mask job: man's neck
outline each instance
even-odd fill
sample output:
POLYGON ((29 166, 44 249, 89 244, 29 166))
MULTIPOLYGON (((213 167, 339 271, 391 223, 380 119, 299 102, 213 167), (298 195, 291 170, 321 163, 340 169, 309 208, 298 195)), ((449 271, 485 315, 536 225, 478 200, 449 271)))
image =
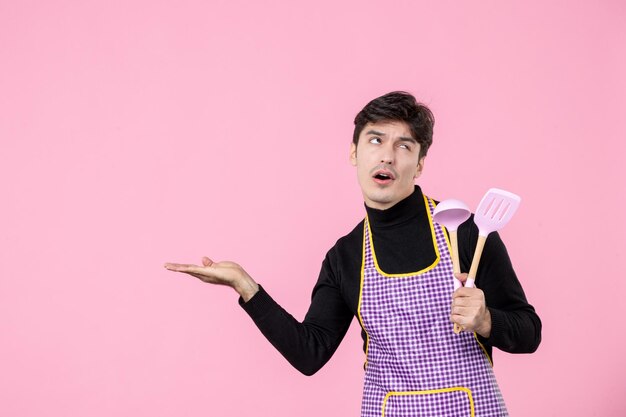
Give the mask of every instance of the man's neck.
POLYGON ((416 185, 412 194, 388 208, 383 210, 370 207, 365 205, 368 218, 373 227, 392 227, 403 223, 415 217, 420 215, 424 212, 425 208, 423 201, 423 195, 420 187, 416 185))

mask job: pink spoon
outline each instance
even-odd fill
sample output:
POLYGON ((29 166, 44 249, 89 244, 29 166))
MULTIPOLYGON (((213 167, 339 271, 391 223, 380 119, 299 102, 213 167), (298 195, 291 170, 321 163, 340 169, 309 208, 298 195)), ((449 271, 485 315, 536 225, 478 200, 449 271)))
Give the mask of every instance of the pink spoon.
MULTIPOLYGON (((466 204, 459 200, 453 199, 448 199, 439 203, 436 207, 433 213, 433 220, 447 229, 449 233, 451 246, 451 251, 453 266, 453 270, 455 274, 460 273, 460 266, 458 250, 457 228, 470 217, 471 213, 466 204)), ((454 276, 454 290, 461 288, 461 282, 454 276)))

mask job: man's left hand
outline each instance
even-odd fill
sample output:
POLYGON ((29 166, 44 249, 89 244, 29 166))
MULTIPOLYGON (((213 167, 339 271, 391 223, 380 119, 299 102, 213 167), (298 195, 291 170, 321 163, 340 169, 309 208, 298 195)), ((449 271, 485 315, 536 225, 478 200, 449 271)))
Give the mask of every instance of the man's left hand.
MULTIPOLYGON (((475 332, 483 337, 488 338, 491 331, 491 315, 487 308, 483 291, 478 288, 469 288, 461 287, 454 292, 452 298, 451 321, 460 325, 463 331, 475 332)), ((468 273, 454 275, 463 283, 466 281, 468 273)))

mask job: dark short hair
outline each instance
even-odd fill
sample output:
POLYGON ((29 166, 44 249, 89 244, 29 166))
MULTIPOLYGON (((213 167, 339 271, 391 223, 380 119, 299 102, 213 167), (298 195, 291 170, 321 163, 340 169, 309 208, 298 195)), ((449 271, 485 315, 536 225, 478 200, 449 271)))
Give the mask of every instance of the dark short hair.
POLYGON ((434 122, 434 116, 428 107, 423 104, 416 101, 415 97, 406 92, 400 91, 395 91, 386 94, 371 101, 357 114, 354 121, 355 127, 353 137, 353 142, 356 147, 360 135, 365 126, 369 123, 374 123, 382 121, 400 121, 404 122, 409 126, 412 136, 417 140, 420 145, 420 151, 419 158, 426 156, 428 150, 432 143, 432 139, 434 122))

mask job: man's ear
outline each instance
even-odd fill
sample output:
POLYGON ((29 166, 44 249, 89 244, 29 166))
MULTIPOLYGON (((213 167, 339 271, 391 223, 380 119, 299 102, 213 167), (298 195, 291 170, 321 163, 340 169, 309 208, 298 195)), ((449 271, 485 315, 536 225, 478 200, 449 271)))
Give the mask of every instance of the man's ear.
POLYGON ((357 155, 357 146, 353 143, 351 143, 350 150, 350 155, 349 160, 350 158, 350 163, 354 166, 358 165, 357 164, 356 153, 357 155))
POLYGON ((424 166, 425 161, 425 157, 424 155, 419 161, 415 172, 414 179, 416 179, 420 177, 422 173, 424 166))

